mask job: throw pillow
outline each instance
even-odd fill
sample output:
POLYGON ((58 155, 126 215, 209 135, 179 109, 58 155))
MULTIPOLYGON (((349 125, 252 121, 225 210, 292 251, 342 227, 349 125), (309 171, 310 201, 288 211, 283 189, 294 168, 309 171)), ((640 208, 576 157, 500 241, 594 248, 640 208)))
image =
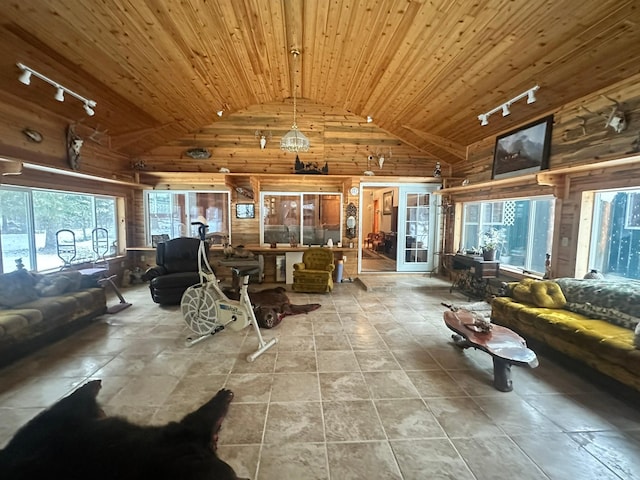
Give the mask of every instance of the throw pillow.
POLYGON ((531 290, 531 286, 534 282, 534 280, 527 278, 520 281, 513 289, 512 294, 513 298, 521 302, 532 304, 535 304, 531 290))
POLYGON ((35 288, 35 280, 31 274, 25 270, 19 270, 5 274, 0 275, 0 305, 8 307, 12 307, 38 299, 38 294, 35 288))
POLYGON ((556 282, 548 280, 531 283, 530 288, 533 302, 536 306, 544 308, 562 308, 566 305, 566 300, 560 287, 556 282))
POLYGON ((636 347, 636 348, 640 349, 640 323, 638 323, 635 330, 634 344, 636 347))
POLYGON ((44 297, 49 297, 61 295, 63 293, 70 287, 71 281, 67 276, 61 276, 48 275, 42 277, 38 282, 35 287, 39 294, 44 297))

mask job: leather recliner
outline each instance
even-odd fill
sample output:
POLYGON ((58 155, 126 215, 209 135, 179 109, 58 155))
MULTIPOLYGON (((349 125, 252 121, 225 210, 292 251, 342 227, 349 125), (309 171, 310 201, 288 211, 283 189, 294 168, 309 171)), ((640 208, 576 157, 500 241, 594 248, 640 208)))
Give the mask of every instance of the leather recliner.
POLYGON ((180 303, 183 294, 187 288, 200 282, 198 270, 198 258, 199 238, 181 237, 158 243, 156 250, 156 266, 149 268, 145 273, 142 279, 150 281, 150 289, 153 302, 163 305, 176 305, 180 303))

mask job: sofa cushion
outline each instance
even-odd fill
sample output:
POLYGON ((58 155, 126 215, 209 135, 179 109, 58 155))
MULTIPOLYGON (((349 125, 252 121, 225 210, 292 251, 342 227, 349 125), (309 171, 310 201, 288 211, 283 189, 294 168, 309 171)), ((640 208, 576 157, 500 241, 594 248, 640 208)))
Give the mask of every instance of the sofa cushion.
POLYGON ((35 279, 27 270, 18 270, 6 274, 0 275, 0 305, 7 307, 13 307, 34 300, 38 298, 38 294, 35 288, 35 279))
POLYGON ((69 270, 69 271, 58 272, 45 275, 36 275, 37 282, 35 288, 41 297, 51 297, 60 295, 64 293, 76 291, 81 288, 82 278, 82 274, 78 271, 69 270))
POLYGON ((555 281, 546 280, 532 283, 530 287, 535 306, 546 308, 563 308, 566 303, 566 300, 560 287, 555 281))
POLYGON ((563 278, 554 279, 560 286, 568 303, 582 304, 589 303, 605 308, 614 309, 636 318, 640 318, 640 281, 631 279, 621 280, 607 280, 563 278))
POLYGON ((613 324, 632 330, 634 330, 640 321, 640 318, 634 317, 615 308, 609 308, 593 304, 589 302, 579 303, 568 302, 564 308, 577 313, 580 313, 590 318, 605 320, 613 324))
POLYGON ((512 292, 513 298, 519 301, 544 308, 562 308, 566 302, 565 298, 559 285, 552 281, 547 280, 543 281, 539 281, 527 278, 522 280, 513 288, 512 292))

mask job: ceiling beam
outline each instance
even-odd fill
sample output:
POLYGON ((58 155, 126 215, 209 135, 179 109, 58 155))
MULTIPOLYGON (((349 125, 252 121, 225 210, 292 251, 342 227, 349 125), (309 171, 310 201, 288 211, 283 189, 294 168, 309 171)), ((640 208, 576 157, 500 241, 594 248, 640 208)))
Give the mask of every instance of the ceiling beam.
POLYGON ((402 125, 402 128, 409 130, 418 136, 459 158, 465 161, 466 157, 466 147, 457 143, 442 137, 432 134, 415 129, 407 125, 402 125))

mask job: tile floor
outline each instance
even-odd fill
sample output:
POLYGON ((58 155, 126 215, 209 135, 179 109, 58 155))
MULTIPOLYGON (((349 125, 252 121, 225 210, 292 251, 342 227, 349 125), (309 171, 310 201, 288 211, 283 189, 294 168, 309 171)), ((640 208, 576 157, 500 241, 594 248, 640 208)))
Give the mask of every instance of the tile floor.
POLYGON ((152 303, 145 284, 123 291, 134 306, 115 315, 104 315, 99 322, 0 371, 0 445, 4 445, 20 425, 89 379, 102 378, 104 387, 98 397, 108 414, 125 416, 137 422, 157 424, 176 419, 203 403, 224 385, 236 393, 221 434, 220 456, 231 464, 239 475, 254 479, 335 480, 362 479, 627 479, 640 478, 640 411, 542 356, 538 369, 513 368, 514 392, 502 393, 493 389, 491 357, 480 351, 460 351, 450 343, 450 333, 442 323, 443 302, 462 303, 468 299, 448 291, 448 282, 423 276, 369 275, 357 283, 338 284, 331 295, 289 294, 293 303, 321 302, 323 307, 311 314, 287 317, 277 328, 263 332, 266 337, 277 336, 280 344, 250 364, 244 358, 256 342, 251 330, 224 332, 190 348, 184 346, 186 331, 177 307, 163 308, 152 303))

